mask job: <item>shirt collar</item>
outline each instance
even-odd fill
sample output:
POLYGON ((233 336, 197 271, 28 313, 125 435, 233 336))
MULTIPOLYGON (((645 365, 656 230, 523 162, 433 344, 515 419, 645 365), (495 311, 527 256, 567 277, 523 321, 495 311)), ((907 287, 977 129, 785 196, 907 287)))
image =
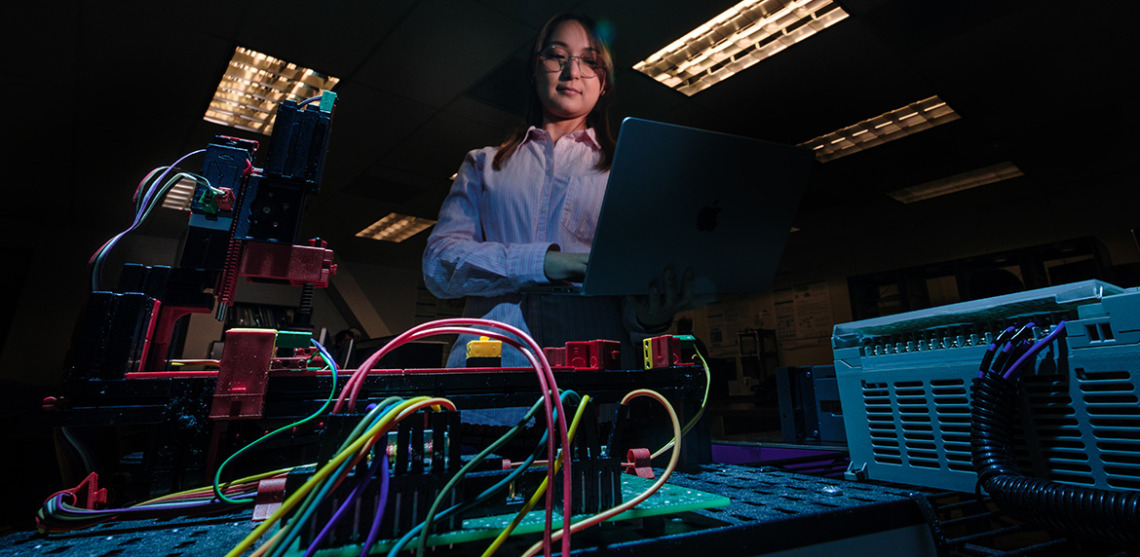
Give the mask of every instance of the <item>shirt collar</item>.
MULTIPOLYGON (((593 149, 597 151, 601 151, 601 147, 596 138, 596 132, 594 128, 590 127, 585 130, 581 130, 569 133, 565 136, 575 141, 585 143, 593 149)), ((530 126, 527 131, 521 143, 524 144, 530 141, 548 140, 551 135, 541 128, 534 126, 530 126)))

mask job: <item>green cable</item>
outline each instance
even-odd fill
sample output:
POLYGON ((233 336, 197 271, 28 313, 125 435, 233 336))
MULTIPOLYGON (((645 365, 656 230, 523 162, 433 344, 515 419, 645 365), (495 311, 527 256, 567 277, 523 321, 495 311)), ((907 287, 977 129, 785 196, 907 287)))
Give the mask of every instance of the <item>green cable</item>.
POLYGON ((141 204, 145 195, 145 190, 149 189, 151 185, 147 184, 156 174, 169 168, 168 166, 162 166, 160 167, 156 167, 147 174, 142 181, 142 184, 147 185, 144 187, 139 187, 134 198, 136 215, 142 207, 141 204))
POLYGON ((331 403, 336 393, 337 380, 337 369, 333 359, 314 338, 311 343, 317 347, 330 366, 332 374, 332 388, 324 404, 313 414, 301 420, 281 427, 265 435, 242 448, 223 461, 215 473, 213 485, 215 496, 222 501, 232 504, 244 504, 253 502, 255 498, 241 499, 231 499, 222 492, 220 485, 220 480, 223 470, 233 459, 284 431, 302 425, 323 414, 331 403))
MULTIPOLYGON (((331 475, 322 483, 321 487, 310 492, 299 506, 295 514, 296 518, 281 527, 289 531, 279 539, 270 556, 273 557, 281 555, 288 550, 300 532, 300 528, 309 521, 318 508, 317 502, 323 500, 335 486, 337 481, 346 470, 351 461, 347 460, 338 469, 336 473, 331 475)), ((405 399, 393 396, 386 399, 374 407, 359 421, 357 425, 337 450, 337 455, 349 446, 365 431, 382 418, 400 402, 405 399)), ((382 446, 386 451, 387 445, 386 440, 382 446)))
MULTIPOLYGON (((424 526, 420 533, 417 549, 417 557, 422 557, 426 548, 426 544, 436 512, 443 501, 447 493, 454 488, 473 467, 479 464, 490 454, 508 442, 524 428, 525 424, 529 422, 543 405, 543 399, 540 398, 531 408, 523 418, 505 434, 482 451, 456 473, 442 489, 430 508, 423 523, 424 526)), ((572 391, 565 391, 562 396, 574 396, 580 400, 580 396, 572 391)))
MULTIPOLYGON (((463 512, 482 503, 494 493, 509 486, 515 479, 524 472, 543 451, 546 444, 547 432, 538 443, 534 452, 523 461, 523 465, 509 474, 501 481, 487 489, 473 500, 460 503, 438 513, 438 515, 449 514, 455 512, 463 512)), ((389 550, 388 557, 395 557, 414 537, 418 536, 426 524, 422 522, 405 533, 389 550)), ((564 391, 562 395, 564 402, 568 396, 578 397, 577 393, 570 391, 564 391)))
MULTIPOLYGON (((555 489, 548 485, 548 478, 544 478, 537 490, 533 493, 531 497, 520 509, 512 520, 484 552, 481 557, 490 557, 505 543, 515 529, 542 497, 547 489, 555 489)), ((578 405, 568 433, 572 442, 584 410, 591 400, 588 395, 578 405)), ((555 473, 557 473, 560 461, 556 460, 554 464, 555 473)))

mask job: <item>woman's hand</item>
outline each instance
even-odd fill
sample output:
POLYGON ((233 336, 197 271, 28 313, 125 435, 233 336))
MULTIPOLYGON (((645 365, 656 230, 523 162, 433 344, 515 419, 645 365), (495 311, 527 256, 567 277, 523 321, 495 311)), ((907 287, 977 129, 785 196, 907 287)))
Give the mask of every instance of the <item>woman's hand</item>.
POLYGON ((568 280, 575 281, 581 281, 584 277, 589 255, 588 253, 566 253, 554 250, 550 250, 545 253, 544 266, 544 272, 547 278, 552 281, 568 280))
POLYGON ((673 268, 666 268, 663 273, 660 281, 654 281, 650 286, 650 294, 646 296, 629 296, 630 300, 634 305, 638 322, 648 330, 660 328, 671 323, 675 313, 695 307, 694 284, 693 273, 691 269, 684 272, 680 285, 676 279, 673 268))

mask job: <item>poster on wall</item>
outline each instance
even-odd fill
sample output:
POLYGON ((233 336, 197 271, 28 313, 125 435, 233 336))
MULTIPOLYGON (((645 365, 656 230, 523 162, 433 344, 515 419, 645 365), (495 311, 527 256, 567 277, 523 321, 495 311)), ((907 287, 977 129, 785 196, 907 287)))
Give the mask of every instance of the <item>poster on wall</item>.
POLYGON ((825 281, 798 285, 774 292, 774 299, 777 339, 782 343, 792 341, 802 341, 812 339, 829 339, 834 325, 833 321, 829 291, 825 281))
POLYGON ((710 354, 714 357, 731 357, 737 355, 739 350, 739 332, 748 329, 755 327, 751 304, 736 302, 737 303, 719 302, 706 306, 706 317, 709 329, 709 337, 708 342, 710 354))

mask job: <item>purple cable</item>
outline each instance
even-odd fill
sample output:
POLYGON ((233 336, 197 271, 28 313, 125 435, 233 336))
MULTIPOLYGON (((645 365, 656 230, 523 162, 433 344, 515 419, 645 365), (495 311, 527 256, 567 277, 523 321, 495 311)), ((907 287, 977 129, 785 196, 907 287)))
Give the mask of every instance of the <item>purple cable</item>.
POLYGON ((382 460, 382 466, 380 471, 381 477, 381 485, 378 500, 377 507, 369 533, 360 553, 360 557, 366 557, 379 537, 381 524, 386 506, 386 502, 388 497, 389 483, 388 457, 385 450, 382 460))
POLYGON ((65 494, 60 493, 48 501, 45 506, 48 510, 48 514, 55 518, 58 511, 70 516, 89 517, 99 517, 111 515, 133 515, 140 514, 144 515, 168 511, 184 511, 192 509, 203 508, 214 505, 216 501, 195 501, 191 502, 146 504, 134 507, 120 508, 110 508, 93 510, 76 507, 63 501, 65 494))
POLYGON ((996 373, 1002 373, 1009 368, 1007 366, 1011 360, 1016 361, 1017 358, 1023 354, 1026 349, 1033 345, 1032 338, 1032 329, 1036 324, 1031 321, 1026 324, 1010 337, 1002 350, 993 361, 992 368, 996 373))
POLYGON ((1034 345, 1019 358, 1015 362, 1003 375, 1004 378, 1011 379, 1020 373, 1020 368, 1027 361, 1055 340, 1059 336, 1065 332, 1066 320, 1061 320, 1053 329, 1052 331, 1034 345))
MULTIPOLYGON (((161 184, 168 174, 184 160, 192 156, 205 152, 205 149, 199 149, 183 156, 166 168, 160 176, 152 182, 152 186, 155 184, 161 184)), ((147 191, 139 205, 141 207, 145 208, 148 204, 152 196, 158 189, 151 187, 147 191)), ((139 222, 136 214, 136 227, 139 222)))
MULTIPOLYGON (((303 557, 310 557, 317 551, 324 540, 332 531, 340 520, 372 480, 379 469, 383 475, 381 491, 386 492, 387 456, 385 452, 383 458, 375 459, 363 478, 359 481, 341 505, 310 544, 303 557)), ((382 497, 386 498, 386 494, 382 492, 382 497)))
POLYGON ((124 236, 135 229, 141 224, 143 216, 146 212, 146 208, 157 189, 155 185, 160 184, 175 167, 187 158, 205 152, 205 148, 184 155, 167 168, 159 177, 152 182, 152 186, 147 190, 139 204, 139 209, 130 227, 116 235, 99 248, 93 258, 94 266, 92 273, 92 290, 98 290, 101 285, 101 278, 103 263, 103 256, 124 236))
POLYGON ((984 378, 987 370, 992 362, 999 343, 1004 343, 1006 337, 1013 334, 1016 330, 1014 326, 1009 326, 992 342, 988 346, 986 353, 979 368, 979 378, 984 378))

